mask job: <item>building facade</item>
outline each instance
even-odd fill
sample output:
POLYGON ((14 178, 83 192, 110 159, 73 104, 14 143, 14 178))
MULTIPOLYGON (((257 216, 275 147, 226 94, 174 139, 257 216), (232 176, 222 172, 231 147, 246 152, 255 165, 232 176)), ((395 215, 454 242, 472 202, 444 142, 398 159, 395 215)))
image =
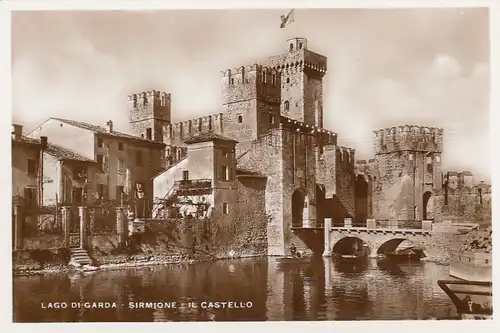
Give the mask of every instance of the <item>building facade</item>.
POLYGON ((55 185, 44 191, 44 197, 48 203, 53 203, 57 195, 61 203, 68 202, 75 202, 83 200, 88 204, 110 200, 118 202, 124 197, 144 199, 143 209, 137 212, 141 217, 150 217, 152 210, 153 178, 164 169, 164 143, 118 132, 113 129, 113 124, 110 120, 105 127, 72 120, 57 118, 51 118, 30 133, 33 138, 42 135, 50 136, 53 149, 49 150, 45 155, 48 165, 45 176, 53 180, 55 185), (69 154, 73 155, 69 158, 65 157, 69 154), (71 136, 71 140, 66 139, 71 136))

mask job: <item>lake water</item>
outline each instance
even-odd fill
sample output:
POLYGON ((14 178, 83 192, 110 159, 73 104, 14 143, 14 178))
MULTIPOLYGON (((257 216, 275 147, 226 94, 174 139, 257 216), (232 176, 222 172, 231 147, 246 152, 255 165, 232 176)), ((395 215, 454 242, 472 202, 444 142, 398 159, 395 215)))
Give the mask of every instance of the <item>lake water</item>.
POLYGON ((105 271, 89 273, 56 274, 14 278, 14 322, 116 322, 207 321, 345 320, 445 319, 456 315, 453 304, 437 285, 437 280, 449 278, 447 267, 425 262, 414 264, 393 264, 373 259, 358 263, 337 263, 330 259, 317 258, 308 264, 300 265, 293 264, 277 265, 273 258, 222 261, 213 263, 105 271))

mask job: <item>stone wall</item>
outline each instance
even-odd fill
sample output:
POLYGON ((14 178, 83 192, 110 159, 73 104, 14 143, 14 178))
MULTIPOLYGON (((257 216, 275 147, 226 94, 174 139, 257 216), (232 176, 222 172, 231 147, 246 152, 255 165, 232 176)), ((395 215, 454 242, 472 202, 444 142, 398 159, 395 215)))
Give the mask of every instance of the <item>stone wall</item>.
POLYGON ((64 239, 64 235, 60 234, 54 235, 48 235, 45 234, 29 237, 24 238, 23 243, 23 248, 27 250, 42 249, 54 249, 61 248, 65 246, 64 239))
POLYGON ((57 248, 45 249, 29 249, 12 251, 12 262, 14 271, 24 271, 45 269, 60 268, 68 264, 70 257, 69 249, 61 247, 57 248))

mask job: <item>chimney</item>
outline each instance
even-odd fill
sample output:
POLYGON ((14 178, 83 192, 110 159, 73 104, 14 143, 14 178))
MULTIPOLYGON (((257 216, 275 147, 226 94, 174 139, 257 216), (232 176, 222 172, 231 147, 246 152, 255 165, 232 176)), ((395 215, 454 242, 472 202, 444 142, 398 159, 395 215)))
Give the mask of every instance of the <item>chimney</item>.
POLYGON ((12 127, 12 139, 16 140, 20 140, 22 136, 22 130, 23 126, 18 124, 13 124, 12 127))
POLYGON ((41 146, 42 150, 46 148, 48 143, 48 141, 47 136, 41 136, 40 138, 41 146))
POLYGON ((113 131, 113 122, 110 120, 106 123, 107 127, 108 133, 112 133, 113 131))

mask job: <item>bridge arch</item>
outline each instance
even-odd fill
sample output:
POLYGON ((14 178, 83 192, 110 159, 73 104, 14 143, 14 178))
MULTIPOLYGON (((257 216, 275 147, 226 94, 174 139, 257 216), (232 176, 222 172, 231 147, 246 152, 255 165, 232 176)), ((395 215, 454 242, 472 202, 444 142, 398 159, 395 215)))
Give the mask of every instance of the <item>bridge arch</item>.
MULTIPOLYGON (((410 247, 411 245, 415 246, 418 244, 416 244, 407 238, 399 237, 397 238, 393 238, 386 241, 379 245, 376 251, 377 255, 382 255, 389 252, 393 252, 397 250, 397 249, 403 242, 407 242, 407 243, 410 247)), ((426 250, 422 248, 423 247, 418 246, 423 250, 426 250)))
POLYGON ((306 205, 306 193, 303 189, 299 188, 293 192, 292 197, 292 226, 295 227, 302 227, 303 225, 303 217, 304 209, 307 208, 306 205))
POLYGON ((366 244, 364 240, 360 238, 352 236, 347 236, 340 239, 333 245, 332 249, 332 253, 341 254, 343 255, 348 254, 352 254, 362 249, 362 247, 366 244))

